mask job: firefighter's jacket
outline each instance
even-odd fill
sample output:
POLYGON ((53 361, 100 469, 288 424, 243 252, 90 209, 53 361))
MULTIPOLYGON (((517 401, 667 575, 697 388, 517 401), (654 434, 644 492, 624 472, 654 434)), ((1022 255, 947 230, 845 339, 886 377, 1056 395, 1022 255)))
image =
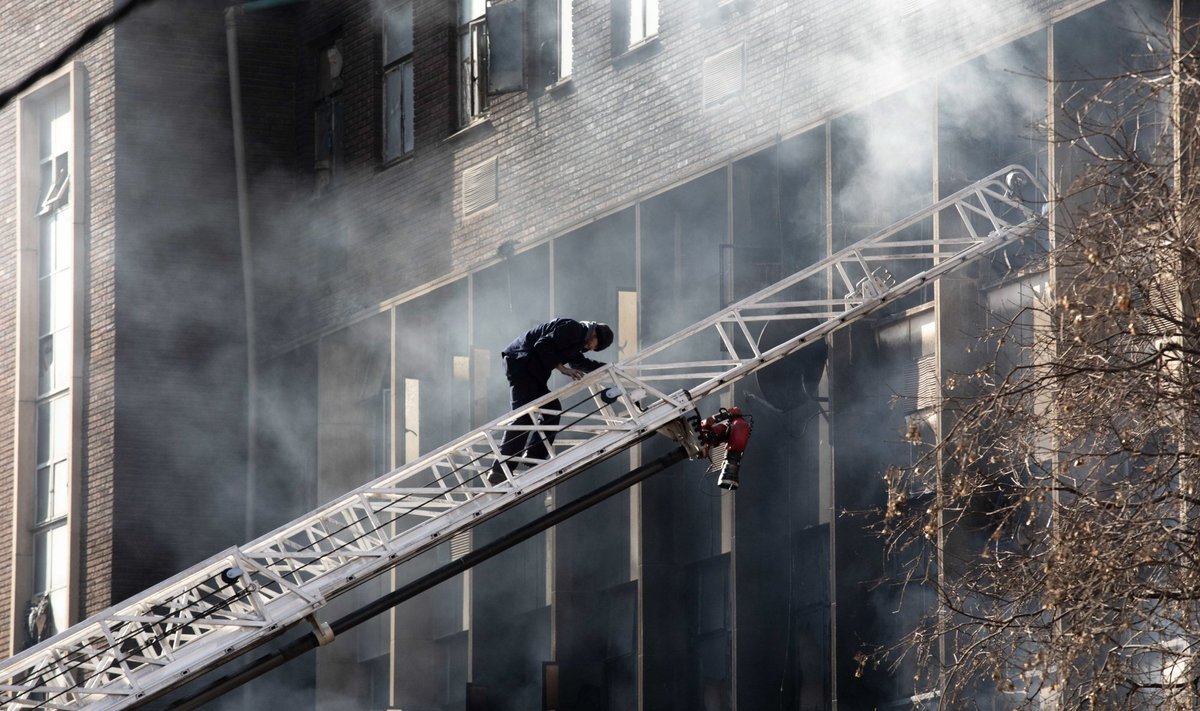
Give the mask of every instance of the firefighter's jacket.
POLYGON ((587 358, 583 355, 588 326, 569 318, 558 318, 534 327, 508 345, 502 352, 504 358, 524 360, 531 376, 543 382, 548 380, 557 365, 564 364, 589 373, 605 364, 587 358))

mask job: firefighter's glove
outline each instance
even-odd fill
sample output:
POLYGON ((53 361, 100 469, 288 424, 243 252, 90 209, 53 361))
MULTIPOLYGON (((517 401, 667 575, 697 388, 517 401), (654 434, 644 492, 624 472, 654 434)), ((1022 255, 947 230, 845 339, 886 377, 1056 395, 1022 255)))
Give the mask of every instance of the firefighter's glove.
POLYGON ((555 367, 559 372, 567 376, 573 380, 578 380, 584 377, 586 373, 584 371, 576 369, 561 364, 555 367))

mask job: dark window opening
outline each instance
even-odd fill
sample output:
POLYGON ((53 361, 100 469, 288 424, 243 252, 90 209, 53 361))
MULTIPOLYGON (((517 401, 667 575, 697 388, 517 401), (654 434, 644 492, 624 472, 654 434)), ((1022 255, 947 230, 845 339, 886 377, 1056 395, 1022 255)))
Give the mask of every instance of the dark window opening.
POLYGON ((404 2, 385 9, 383 15, 382 100, 383 127, 382 158, 384 162, 389 162, 410 153, 414 147, 413 58, 413 6, 411 2, 404 2))
POLYGON ((343 169, 343 159, 342 78, 343 58, 340 38, 319 45, 315 53, 315 98, 313 110, 314 124, 314 194, 320 196, 335 187, 340 180, 343 169))

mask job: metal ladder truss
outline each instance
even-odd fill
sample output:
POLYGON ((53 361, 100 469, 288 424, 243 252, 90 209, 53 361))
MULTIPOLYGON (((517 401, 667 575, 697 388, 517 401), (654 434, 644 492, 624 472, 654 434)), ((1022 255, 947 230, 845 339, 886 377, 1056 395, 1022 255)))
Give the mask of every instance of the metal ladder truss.
POLYGON ((4 709, 118 709, 136 706, 307 620, 321 637, 323 627, 314 614, 331 598, 656 432, 686 441, 689 429, 680 422, 699 400, 923 286, 980 255, 1037 231, 1043 223, 1040 212, 1010 193, 1004 177, 1024 177, 1028 190, 1038 188, 1034 176, 1021 166, 1010 166, 831 256, 732 305, 621 362, 605 366, 518 411, 506 415, 250 543, 227 550, 142 593, 84 621, 0 665, 0 702, 4 709), (499 444, 519 416, 560 415, 558 426, 535 424, 523 427, 541 438, 548 429, 557 433, 547 460, 517 456, 502 462, 506 480, 491 486, 483 476, 500 457, 499 444), (905 230, 940 213, 942 234, 962 235, 950 239, 914 238, 905 230), (761 326, 786 321, 787 339, 773 347, 760 346, 761 326), (877 268, 883 265, 912 275, 895 284, 877 268), (841 292, 840 298, 814 298, 810 295, 841 292), (560 411, 549 409, 555 399, 565 404, 560 411), (830 278, 842 286, 827 291, 830 278), (700 360, 678 360, 676 353, 700 360))

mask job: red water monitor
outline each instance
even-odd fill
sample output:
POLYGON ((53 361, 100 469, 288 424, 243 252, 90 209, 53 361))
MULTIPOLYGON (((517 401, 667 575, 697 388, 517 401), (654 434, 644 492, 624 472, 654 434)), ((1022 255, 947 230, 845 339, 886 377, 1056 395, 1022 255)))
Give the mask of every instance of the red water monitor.
POLYGON ((720 488, 734 490, 739 486, 739 473, 742 457, 747 445, 753 424, 742 413, 739 407, 734 406, 727 409, 722 407, 717 414, 703 419, 699 424, 699 437, 705 449, 704 453, 708 455, 712 448, 724 444, 726 448, 724 461, 721 468, 717 483, 720 488))

